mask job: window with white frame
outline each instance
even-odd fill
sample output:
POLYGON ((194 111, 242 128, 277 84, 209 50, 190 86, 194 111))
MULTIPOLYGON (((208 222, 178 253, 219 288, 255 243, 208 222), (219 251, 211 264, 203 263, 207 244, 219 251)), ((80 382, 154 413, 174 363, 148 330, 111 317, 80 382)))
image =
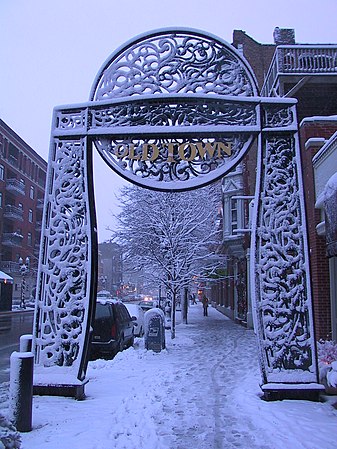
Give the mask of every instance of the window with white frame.
POLYGON ((29 209, 28 218, 29 222, 32 223, 33 221, 33 210, 31 209, 29 209))
POLYGON ((238 222, 239 216, 238 218, 239 213, 238 208, 238 200, 234 198, 231 198, 231 206, 230 215, 231 221, 230 219, 231 227, 231 234, 234 236, 238 228, 238 222))
POLYGON ((5 173, 5 169, 3 165, 1 163, 0 166, 0 180, 4 180, 5 173))
POLYGON ((250 204, 252 201, 253 196, 234 195, 224 198, 223 208, 224 206, 224 238, 234 238, 239 237, 243 235, 243 233, 250 232, 250 211, 251 207, 250 204))
POLYGON ((30 199, 34 199, 35 197, 35 190, 34 186, 31 186, 30 189, 30 199))

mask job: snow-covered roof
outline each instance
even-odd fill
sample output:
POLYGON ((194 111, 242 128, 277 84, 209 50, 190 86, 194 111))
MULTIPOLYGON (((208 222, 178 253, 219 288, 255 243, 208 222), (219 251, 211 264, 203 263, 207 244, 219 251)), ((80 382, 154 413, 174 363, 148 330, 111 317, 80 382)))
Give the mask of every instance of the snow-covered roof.
POLYGON ((4 282, 13 283, 13 278, 5 273, 1 271, 0 272, 0 282, 4 282))
POLYGON ((312 116, 303 118, 301 122, 300 123, 300 128, 304 123, 311 122, 321 121, 328 122, 332 122, 337 121, 337 115, 331 115, 329 116, 312 116))
POLYGON ((335 172, 329 179, 327 183, 323 192, 324 198, 325 200, 333 196, 337 190, 337 172, 335 172))
POLYGON ((337 145, 337 131, 327 140, 325 140, 325 143, 319 151, 313 156, 312 161, 314 166, 318 164, 318 162, 324 158, 326 158, 332 153, 330 152, 336 151, 337 145))

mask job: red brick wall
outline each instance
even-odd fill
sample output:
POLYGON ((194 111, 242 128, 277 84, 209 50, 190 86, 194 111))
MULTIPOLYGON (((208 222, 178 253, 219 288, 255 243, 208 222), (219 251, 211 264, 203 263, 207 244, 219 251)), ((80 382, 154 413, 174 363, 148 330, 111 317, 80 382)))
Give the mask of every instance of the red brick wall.
POLYGON ((302 159, 302 167, 306 207, 307 227, 309 244, 312 290, 315 328, 317 340, 322 339, 331 338, 331 314, 329 284, 329 274, 328 259, 326 256, 326 249, 325 238, 317 235, 316 226, 321 220, 319 210, 315 209, 315 200, 314 177, 312 162, 312 158, 322 146, 314 143, 305 150, 305 142, 310 138, 318 137, 328 139, 336 131, 337 123, 326 121, 313 121, 311 122, 304 122, 300 128, 300 135, 302 159))
POLYGON ((233 41, 232 45, 237 48, 239 48, 240 43, 243 47, 243 54, 249 63, 253 70, 255 74, 260 90, 264 82, 264 78, 267 73, 276 47, 275 44, 261 44, 257 42, 249 36, 242 30, 233 30, 233 41))
MULTIPOLYGON (((298 91, 297 91, 294 96, 298 101, 297 111, 299 123, 305 117, 337 115, 337 82, 333 83, 318 83, 308 84, 304 86, 298 91)), ((289 86, 285 84, 285 92, 287 92, 289 86)), ((321 124, 318 128, 325 128, 325 124, 321 124)))

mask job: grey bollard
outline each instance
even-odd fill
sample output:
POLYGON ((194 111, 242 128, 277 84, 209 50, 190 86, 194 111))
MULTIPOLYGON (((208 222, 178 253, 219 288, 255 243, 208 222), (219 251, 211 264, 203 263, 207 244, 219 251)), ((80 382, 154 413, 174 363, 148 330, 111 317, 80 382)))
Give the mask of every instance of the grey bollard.
POLYGON ((33 386, 33 363, 34 357, 32 352, 16 352, 16 351, 11 354, 10 361, 10 403, 12 419, 13 424, 19 432, 28 432, 32 430, 32 408, 33 386))
POLYGON ((32 348, 32 335, 30 334, 25 334, 20 336, 20 347, 19 351, 22 352, 31 352, 32 348))

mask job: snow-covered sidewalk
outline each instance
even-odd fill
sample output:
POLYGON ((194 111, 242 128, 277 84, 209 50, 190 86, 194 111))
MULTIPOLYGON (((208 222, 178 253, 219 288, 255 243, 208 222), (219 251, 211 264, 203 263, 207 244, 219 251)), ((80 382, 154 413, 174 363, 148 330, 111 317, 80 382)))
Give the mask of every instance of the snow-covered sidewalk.
POLYGON ((203 317, 202 306, 198 304, 190 307, 187 325, 181 324, 177 325, 176 339, 172 340, 167 332, 167 349, 158 354, 145 350, 143 340, 138 338, 134 347, 120 353, 111 361, 98 360, 89 363, 88 376, 90 380, 86 387, 87 400, 79 401, 68 398, 46 397, 34 397, 33 412, 33 431, 22 435, 22 449, 58 449, 62 447, 77 449, 223 449, 239 448, 260 449, 321 449, 337 449, 337 411, 332 405, 337 399, 333 396, 328 402, 288 401, 266 402, 262 400, 259 385, 260 378, 253 332, 233 323, 213 308, 209 307, 209 317, 203 317))

